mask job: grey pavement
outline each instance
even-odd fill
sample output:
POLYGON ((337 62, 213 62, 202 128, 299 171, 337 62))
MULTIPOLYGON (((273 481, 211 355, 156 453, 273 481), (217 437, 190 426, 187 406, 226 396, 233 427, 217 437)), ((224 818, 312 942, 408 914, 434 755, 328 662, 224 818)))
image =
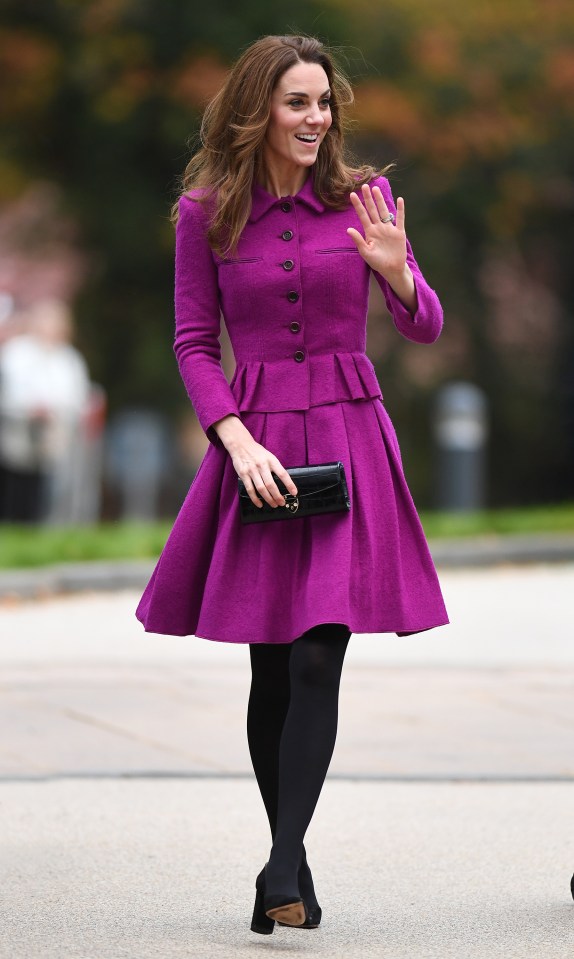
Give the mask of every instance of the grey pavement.
POLYGON ((574 905, 567 885, 574 868, 574 635, 571 626, 574 564, 443 570, 441 577, 452 625, 413 637, 352 636, 343 674, 339 736, 330 772, 306 841, 325 920, 316 931, 279 929, 269 938, 249 932, 254 880, 270 849, 265 817, 251 773, 244 724, 249 679, 248 650, 205 640, 147 635, 133 616, 138 591, 89 592, 31 600, 4 597, 0 605, 0 816, 0 956, 12 959, 94 959, 249 956, 268 950, 299 956, 447 959, 451 956, 570 959, 574 949, 574 905))
POLYGON ((255 787, 249 780, 95 780, 6 783, 1 790, 3 814, 2 957, 65 959, 171 959, 175 957, 231 959, 269 955, 339 959, 371 957, 390 959, 571 959, 574 948, 574 907, 566 883, 574 857, 572 833, 572 788, 571 784, 421 783, 327 781, 308 835, 308 854, 325 917, 319 930, 278 929, 271 937, 255 936, 249 929, 256 874, 262 866, 269 844, 255 787))

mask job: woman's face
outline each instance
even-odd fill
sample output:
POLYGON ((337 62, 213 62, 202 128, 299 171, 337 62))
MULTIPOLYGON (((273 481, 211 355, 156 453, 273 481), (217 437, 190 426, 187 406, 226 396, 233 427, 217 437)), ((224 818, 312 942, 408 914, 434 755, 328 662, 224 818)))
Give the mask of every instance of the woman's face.
POLYGON ((332 123, 330 107, 330 89, 327 74, 319 64, 298 63, 281 76, 272 95, 270 120, 267 128, 264 146, 266 165, 294 164, 300 166, 311 166, 316 160, 320 145, 332 123))

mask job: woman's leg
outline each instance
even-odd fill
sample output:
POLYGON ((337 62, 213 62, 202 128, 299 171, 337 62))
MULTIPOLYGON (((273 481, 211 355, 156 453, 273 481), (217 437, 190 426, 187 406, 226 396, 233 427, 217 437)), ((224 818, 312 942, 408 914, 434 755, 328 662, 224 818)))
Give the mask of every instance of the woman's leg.
POLYGON ((272 836, 274 837, 277 815, 279 745, 289 705, 290 690, 289 667, 291 644, 250 644, 250 655, 252 676, 247 715, 247 733, 249 749, 255 775, 269 821, 272 836))
POLYGON ((340 678, 350 632, 344 624, 320 624, 293 642, 289 659, 290 697, 279 748, 277 811, 275 836, 266 870, 266 894, 299 897, 297 874, 302 854, 304 836, 310 822, 326 776, 336 740, 340 678))
MULTIPOLYGON (((275 836, 277 817, 279 765, 279 748, 285 720, 289 706, 290 690, 289 661, 293 644, 250 644, 250 656, 252 676, 247 715, 247 733, 249 749, 255 775, 269 821, 272 838, 275 836)), ((312 878, 303 847, 303 856, 298 875, 300 894, 305 900, 310 911, 318 909, 312 878)))

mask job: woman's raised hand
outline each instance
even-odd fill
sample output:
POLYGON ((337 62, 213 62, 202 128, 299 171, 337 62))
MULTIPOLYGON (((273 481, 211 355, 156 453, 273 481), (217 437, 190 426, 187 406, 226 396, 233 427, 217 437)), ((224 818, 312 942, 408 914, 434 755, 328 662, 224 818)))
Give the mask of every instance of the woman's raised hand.
POLYGON ((272 507, 285 506, 285 500, 271 474, 273 472, 283 482, 289 493, 297 496, 297 487, 276 456, 256 441, 238 417, 232 414, 214 423, 214 428, 231 457, 234 468, 244 483, 246 491, 255 505, 261 508, 263 499, 272 507))
POLYGON ((348 228, 347 233, 354 240, 359 252, 369 266, 388 280, 404 273, 406 265, 407 250, 405 228, 405 212, 404 201, 402 197, 397 198, 396 226, 391 220, 381 222, 391 214, 378 185, 371 190, 369 184, 361 186, 364 205, 356 192, 351 192, 350 198, 364 231, 364 236, 355 228, 348 228))

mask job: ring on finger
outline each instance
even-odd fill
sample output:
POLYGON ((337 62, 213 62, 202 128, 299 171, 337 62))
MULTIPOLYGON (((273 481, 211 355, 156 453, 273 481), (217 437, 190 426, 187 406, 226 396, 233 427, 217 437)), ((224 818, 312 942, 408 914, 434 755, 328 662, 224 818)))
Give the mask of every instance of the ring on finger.
POLYGON ((381 217, 381 222, 383 223, 394 222, 395 220, 395 215, 392 213, 387 213, 389 214, 385 217, 381 217))

